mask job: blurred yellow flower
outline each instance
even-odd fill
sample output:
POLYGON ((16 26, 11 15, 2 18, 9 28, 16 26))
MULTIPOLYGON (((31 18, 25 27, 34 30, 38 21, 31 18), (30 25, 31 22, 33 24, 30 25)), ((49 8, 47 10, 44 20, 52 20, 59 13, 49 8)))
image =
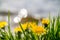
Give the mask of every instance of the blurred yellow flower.
POLYGON ((23 24, 21 24, 24 31, 25 30, 28 28, 37 26, 36 25, 36 23, 32 22, 27 22, 23 24))
POLYGON ((46 29, 44 27, 40 26, 35 26, 37 27, 33 27, 32 30, 32 31, 38 35, 42 34, 46 34, 46 29))
MULTIPOLYGON (((22 24, 21 25, 24 31, 26 30, 28 24, 26 23, 22 24)), ((18 28, 17 26, 14 30, 15 32, 19 32, 17 31, 22 32, 22 30, 20 26, 18 28)))
POLYGON ((14 32, 22 32, 22 29, 20 27, 16 27, 14 30, 14 32))
POLYGON ((5 21, 0 21, 0 28, 2 28, 8 25, 9 24, 5 21))
MULTIPOLYGON (((32 22, 28 22, 21 24, 21 25, 24 31, 28 28, 34 27, 35 27, 36 24, 32 22), (30 27, 30 26, 31 26, 32 27, 30 27)), ((21 27, 17 27, 13 30, 16 32, 18 32, 18 31, 22 32, 22 31, 21 27)))
POLYGON ((26 30, 28 26, 28 23, 23 23, 25 24, 21 24, 21 25, 24 31, 25 30, 26 30))
POLYGON ((42 24, 49 24, 49 19, 47 18, 43 18, 42 20, 42 24))
POLYGON ((37 27, 36 26, 38 25, 34 22, 29 22, 29 26, 28 24, 29 28, 37 27))
MULTIPOLYGON (((27 23, 21 24, 21 25, 24 31, 28 28, 30 28, 31 31, 32 29, 32 33, 33 32, 39 35, 41 34, 45 34, 46 33, 46 29, 44 27, 40 26, 39 27, 36 23, 32 22, 25 22, 27 23), (30 26, 31 26, 32 27, 30 27, 30 26)), ((22 31, 21 27, 17 27, 13 30, 16 32, 20 31, 21 33, 22 31)))

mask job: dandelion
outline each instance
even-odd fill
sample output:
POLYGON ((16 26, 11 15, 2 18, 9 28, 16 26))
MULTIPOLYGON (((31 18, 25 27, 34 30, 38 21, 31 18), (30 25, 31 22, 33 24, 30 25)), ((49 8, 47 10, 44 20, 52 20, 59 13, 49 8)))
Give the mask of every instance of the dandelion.
POLYGON ((0 28, 3 28, 8 25, 6 21, 1 21, 0 24, 0 28))
POLYGON ((35 26, 37 27, 34 27, 33 26, 32 31, 38 35, 46 34, 46 29, 44 27, 40 26, 35 26))
POLYGON ((16 27, 14 30, 14 32, 22 32, 21 28, 20 27, 16 27))
POLYGON ((21 18, 17 16, 17 17, 14 18, 14 22, 17 23, 21 21, 21 18))
POLYGON ((34 22, 29 22, 29 25, 27 26, 32 27, 36 27, 38 25, 34 22))
MULTIPOLYGON (((29 24, 25 23, 20 25, 22 26, 22 27, 24 31, 27 29, 27 25, 29 24)), ((19 31, 22 32, 22 30, 20 26, 18 27, 17 27, 14 29, 16 33, 17 32, 19 31)))
POLYGON ((26 18, 28 13, 27 14, 27 10, 24 8, 20 10, 18 14, 19 17, 22 18, 26 18))
POLYGON ((21 24, 22 27, 24 31, 28 28, 28 23, 23 23, 25 24, 21 24))
POLYGON ((37 25, 36 24, 35 22, 28 22, 21 24, 21 25, 23 29, 24 30, 28 29, 37 25))
MULTIPOLYGON (((31 28, 32 27, 36 26, 36 23, 31 22, 27 22, 22 24, 21 25, 24 31, 27 29, 31 28)), ((16 26, 15 31, 18 31, 21 30, 19 31, 23 30, 19 27, 21 26, 17 27, 16 26)))
POLYGON ((49 23, 49 19, 47 18, 43 18, 42 21, 42 25, 43 23, 46 28, 49 23))
POLYGON ((15 17, 14 20, 15 23, 21 22, 22 17, 23 18, 26 18, 27 16, 27 10, 26 9, 22 9, 18 12, 18 16, 15 17))

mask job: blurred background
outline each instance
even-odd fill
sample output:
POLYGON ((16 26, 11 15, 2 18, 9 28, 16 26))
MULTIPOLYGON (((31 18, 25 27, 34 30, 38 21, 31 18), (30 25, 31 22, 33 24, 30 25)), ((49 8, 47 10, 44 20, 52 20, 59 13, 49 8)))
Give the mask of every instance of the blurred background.
POLYGON ((51 17, 56 16, 57 16, 60 9, 60 0, 0 0, 0 21, 9 21, 7 20, 8 16, 7 18, 8 11, 9 9, 11 16, 11 26, 14 26, 11 28, 13 29, 13 27, 18 26, 14 23, 14 20, 13 22, 14 17, 16 17, 20 9, 24 8, 28 10, 28 14, 34 17, 39 18, 44 17, 48 17, 50 11, 51 17))

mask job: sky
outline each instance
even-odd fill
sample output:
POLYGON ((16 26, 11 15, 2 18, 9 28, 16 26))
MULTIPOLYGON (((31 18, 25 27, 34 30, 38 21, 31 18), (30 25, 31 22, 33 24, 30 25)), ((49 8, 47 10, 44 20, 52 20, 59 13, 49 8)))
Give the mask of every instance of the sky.
POLYGON ((57 16, 60 9, 60 0, 0 0, 0 11, 6 11, 7 13, 8 10, 14 14, 18 14, 16 13, 19 12, 20 9, 24 8, 28 10, 29 15, 30 15, 34 16, 38 18, 39 17, 47 17, 49 15, 49 11, 52 16, 57 16))

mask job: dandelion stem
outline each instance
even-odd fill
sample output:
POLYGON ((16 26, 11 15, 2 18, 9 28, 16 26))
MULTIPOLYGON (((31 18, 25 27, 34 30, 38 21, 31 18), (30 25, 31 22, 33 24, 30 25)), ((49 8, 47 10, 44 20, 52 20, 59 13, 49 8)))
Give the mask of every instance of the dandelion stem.
POLYGON ((19 24, 25 37, 26 37, 25 33, 20 22, 19 23, 19 24))
POLYGON ((8 31, 10 34, 10 14, 8 10, 8 31))

